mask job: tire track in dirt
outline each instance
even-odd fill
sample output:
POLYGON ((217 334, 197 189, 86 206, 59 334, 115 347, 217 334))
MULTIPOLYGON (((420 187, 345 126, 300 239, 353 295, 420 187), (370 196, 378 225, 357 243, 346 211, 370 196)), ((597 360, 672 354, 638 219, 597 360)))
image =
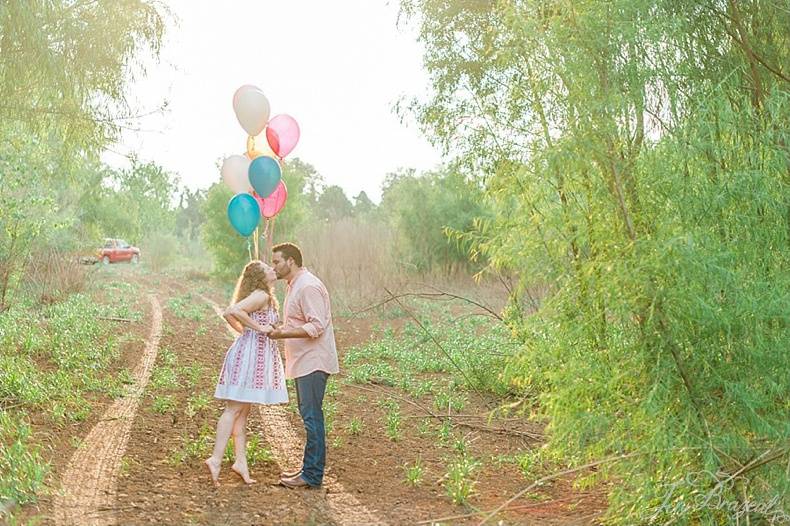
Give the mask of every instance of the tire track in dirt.
POLYGON ((55 496, 53 513, 56 525, 69 526, 77 524, 89 526, 104 526, 116 523, 113 507, 114 496, 121 459, 126 449, 135 415, 155 361, 162 330, 162 311, 158 299, 153 295, 149 295, 152 312, 151 331, 141 359, 133 373, 134 382, 125 395, 110 406, 73 455, 61 480, 61 491, 55 496))
MULTIPOLYGON (((385 525, 386 523, 344 488, 342 483, 330 475, 326 475, 323 485, 326 492, 307 490, 301 490, 307 502, 318 509, 335 524, 343 526, 370 525, 385 525)), ((287 412, 282 405, 259 405, 259 413, 263 422, 264 438, 272 450, 276 462, 282 471, 288 468, 298 468, 298 466, 288 466, 288 460, 302 459, 304 443, 289 421, 287 412)), ((222 309, 207 297, 201 296, 222 319, 222 309)), ((234 339, 237 335, 230 326, 225 325, 229 333, 234 339)))

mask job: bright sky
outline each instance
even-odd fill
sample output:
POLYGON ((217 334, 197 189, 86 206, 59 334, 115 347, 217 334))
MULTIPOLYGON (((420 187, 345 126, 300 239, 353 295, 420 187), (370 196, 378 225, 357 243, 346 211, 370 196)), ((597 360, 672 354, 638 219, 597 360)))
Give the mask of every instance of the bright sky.
MULTIPOLYGON (((384 175, 402 166, 428 170, 441 162, 440 152, 429 144, 414 123, 403 126, 391 108, 399 97, 425 94, 428 82, 421 63, 422 51, 412 32, 396 28, 398 8, 397 0, 342 0, 331 2, 320 0, 230 0, 223 2, 208 0, 171 0, 167 1, 179 24, 168 28, 160 63, 149 68, 147 77, 132 85, 129 98, 141 113, 155 109, 165 98, 169 103, 166 113, 144 117, 138 124, 141 131, 126 131, 113 150, 125 154, 136 152, 141 159, 153 161, 178 174, 183 184, 191 188, 206 188, 220 179, 217 160, 244 152, 247 135, 237 122, 232 106, 233 93, 244 83, 260 87, 271 104, 271 116, 284 112, 295 117, 301 128, 301 141, 287 158, 298 157, 314 166, 329 184, 339 184, 351 199, 363 189, 374 201, 378 201, 384 175)), ((108 151, 103 160, 113 166, 125 166, 127 158, 108 151)))

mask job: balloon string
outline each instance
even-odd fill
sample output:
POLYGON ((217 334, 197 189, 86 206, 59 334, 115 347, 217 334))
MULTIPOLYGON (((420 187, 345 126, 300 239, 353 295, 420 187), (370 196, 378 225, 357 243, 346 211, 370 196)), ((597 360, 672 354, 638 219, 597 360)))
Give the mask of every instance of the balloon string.
POLYGON ((266 231, 266 253, 268 259, 270 256, 270 251, 269 249, 271 241, 270 224, 270 219, 266 217, 265 233, 266 231))
POLYGON ((274 223, 275 219, 274 216, 271 220, 269 228, 269 243, 268 252, 271 254, 273 247, 274 241, 273 237, 274 229, 274 223))
POLYGON ((252 257, 251 244, 249 237, 247 239, 247 245, 248 251, 249 261, 252 261, 252 257))

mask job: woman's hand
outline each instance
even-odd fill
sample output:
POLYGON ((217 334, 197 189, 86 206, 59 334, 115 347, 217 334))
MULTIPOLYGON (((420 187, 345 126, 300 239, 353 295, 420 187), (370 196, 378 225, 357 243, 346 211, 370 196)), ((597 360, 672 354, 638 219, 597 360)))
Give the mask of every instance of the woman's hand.
POLYGON ((266 335, 270 335, 275 329, 271 324, 268 324, 268 325, 261 327, 260 332, 266 335))

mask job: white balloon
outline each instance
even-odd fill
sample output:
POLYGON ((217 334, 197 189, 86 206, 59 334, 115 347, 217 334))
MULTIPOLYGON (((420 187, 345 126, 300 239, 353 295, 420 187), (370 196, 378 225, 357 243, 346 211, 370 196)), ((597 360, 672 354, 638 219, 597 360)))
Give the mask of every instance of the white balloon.
POLYGON ((221 169, 221 175, 224 182, 231 190, 234 194, 247 192, 251 192, 252 188, 249 182, 248 172, 251 161, 247 157, 240 155, 233 155, 226 158, 223 162, 221 169))
POLYGON ((270 113, 270 106, 268 100, 260 89, 254 86, 246 85, 238 89, 234 95, 233 100, 233 106, 238 120, 244 130, 251 136, 257 136, 262 132, 268 122, 270 113))

